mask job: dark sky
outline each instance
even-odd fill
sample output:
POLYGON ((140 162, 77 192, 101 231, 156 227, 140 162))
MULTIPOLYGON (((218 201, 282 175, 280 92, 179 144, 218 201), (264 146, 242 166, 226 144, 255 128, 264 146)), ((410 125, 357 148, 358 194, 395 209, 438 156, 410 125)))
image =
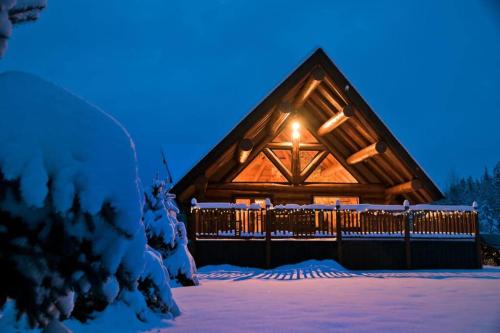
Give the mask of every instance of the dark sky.
POLYGON ((492 167, 500 158, 500 9, 497 0, 442 1, 268 1, 61 0, 50 0, 38 23, 19 26, 14 32, 6 57, 0 61, 0 71, 16 69, 33 73, 61 85, 114 115, 128 128, 136 143, 142 179, 146 184, 160 165, 160 149, 164 146, 175 180, 180 177, 233 127, 245 115, 317 47, 322 47, 412 155, 442 188, 453 170, 458 175, 481 175, 484 166, 492 167))

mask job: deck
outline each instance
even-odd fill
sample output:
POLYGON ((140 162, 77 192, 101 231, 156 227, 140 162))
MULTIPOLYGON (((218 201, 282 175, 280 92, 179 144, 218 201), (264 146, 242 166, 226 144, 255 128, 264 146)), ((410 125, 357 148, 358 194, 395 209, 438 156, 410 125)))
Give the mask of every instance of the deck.
POLYGON ((406 202, 402 205, 298 205, 292 204, 272 206, 269 201, 266 206, 225 203, 200 203, 193 201, 189 227, 192 250, 199 265, 227 263, 260 267, 269 267, 311 259, 334 259, 351 268, 429 268, 444 267, 463 268, 480 266, 480 254, 477 212, 473 206, 410 205, 406 202))

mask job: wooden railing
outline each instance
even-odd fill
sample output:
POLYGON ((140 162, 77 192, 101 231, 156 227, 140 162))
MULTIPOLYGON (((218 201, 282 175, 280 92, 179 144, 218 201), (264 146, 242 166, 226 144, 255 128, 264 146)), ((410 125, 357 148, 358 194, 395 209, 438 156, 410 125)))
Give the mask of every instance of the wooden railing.
POLYGON ((454 206, 420 205, 411 206, 406 202, 402 205, 292 205, 294 204, 273 206, 268 201, 266 207, 261 207, 255 204, 249 206, 240 204, 222 203, 199 203, 194 200, 192 206, 190 232, 195 239, 226 238, 256 239, 273 238, 367 238, 474 238, 478 232, 477 221, 477 212, 474 206, 454 206))

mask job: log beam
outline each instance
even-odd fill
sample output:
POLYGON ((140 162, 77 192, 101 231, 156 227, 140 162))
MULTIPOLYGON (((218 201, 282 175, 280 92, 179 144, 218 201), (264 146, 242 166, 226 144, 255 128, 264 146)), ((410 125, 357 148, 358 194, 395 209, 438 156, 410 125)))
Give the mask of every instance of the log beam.
POLYGON ((282 101, 278 106, 278 110, 279 109, 281 113, 288 114, 292 113, 294 109, 291 103, 286 101, 282 101))
POLYGON ((326 74, 321 68, 316 68, 311 74, 302 88, 298 94, 293 104, 294 108, 298 108, 302 107, 307 99, 314 90, 319 86, 321 82, 324 78, 326 74))
POLYGON ((419 190, 422 188, 422 184, 420 180, 416 179, 410 181, 396 185, 392 187, 386 189, 385 192, 386 195, 392 195, 408 193, 414 192, 419 190))
POLYGON ((300 182, 300 173, 301 167, 300 162, 299 137, 293 137, 293 133, 292 136, 292 158, 291 162, 292 176, 293 184, 299 184, 300 182))
POLYGON ((266 156, 276 167, 285 177, 289 182, 292 182, 292 175, 290 172, 277 156, 268 148, 263 148, 263 152, 266 156))
POLYGON ((317 133, 319 136, 323 136, 328 133, 329 133, 346 121, 350 118, 354 116, 355 112, 354 108, 350 105, 348 105, 344 107, 342 111, 329 119, 318 129, 317 133))
POLYGON ((356 164, 361 162, 376 155, 384 153, 387 149, 387 144, 386 146, 385 142, 379 141, 364 148, 348 157, 347 159, 347 163, 352 164, 356 164))
MULTIPOLYGON (((322 151, 326 149, 323 145, 315 143, 301 143, 299 144, 300 150, 315 151, 322 151)), ((291 150, 293 146, 294 145, 290 142, 281 142, 277 143, 269 143, 268 142, 267 147, 271 149, 286 150, 291 150)))
POLYGON ((311 161, 303 170, 300 175, 301 181, 302 184, 321 163, 328 155, 330 153, 327 151, 323 151, 319 153, 318 153, 311 161))
POLYGON ((245 162, 248 158, 252 150, 254 145, 252 140, 245 138, 239 144, 237 157, 238 155, 238 162, 241 164, 245 163, 245 162))
POLYGON ((209 183, 207 190, 210 191, 214 190, 233 191, 248 191, 276 193, 295 193, 300 194, 305 193, 309 193, 317 195, 335 195, 348 196, 352 195, 359 196, 373 195, 377 196, 384 193, 385 187, 380 184, 341 183, 325 183, 309 184, 294 186, 277 183, 249 183, 240 182, 236 183, 209 183))
POLYGON ((281 128, 293 111, 293 106, 288 102, 280 102, 276 107, 273 113, 270 118, 268 126, 268 134, 273 137, 278 133, 280 128, 281 128))

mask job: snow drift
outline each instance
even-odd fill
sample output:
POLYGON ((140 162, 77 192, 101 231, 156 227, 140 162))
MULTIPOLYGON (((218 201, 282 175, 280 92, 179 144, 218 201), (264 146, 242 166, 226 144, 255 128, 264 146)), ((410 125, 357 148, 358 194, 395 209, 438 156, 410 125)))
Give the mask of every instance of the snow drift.
POLYGON ((143 192, 139 188, 133 142, 127 132, 114 118, 79 98, 62 89, 31 75, 17 72, 0 73, 0 272, 0 307, 10 298, 14 299, 19 313, 24 314, 31 325, 45 327, 50 323, 72 315, 81 320, 89 319, 96 309, 101 310, 118 298, 131 306, 140 319, 146 319, 151 304, 141 291, 147 288, 162 305, 161 312, 176 316, 178 310, 171 296, 166 269, 151 250, 147 250, 144 226, 141 221, 143 192))

